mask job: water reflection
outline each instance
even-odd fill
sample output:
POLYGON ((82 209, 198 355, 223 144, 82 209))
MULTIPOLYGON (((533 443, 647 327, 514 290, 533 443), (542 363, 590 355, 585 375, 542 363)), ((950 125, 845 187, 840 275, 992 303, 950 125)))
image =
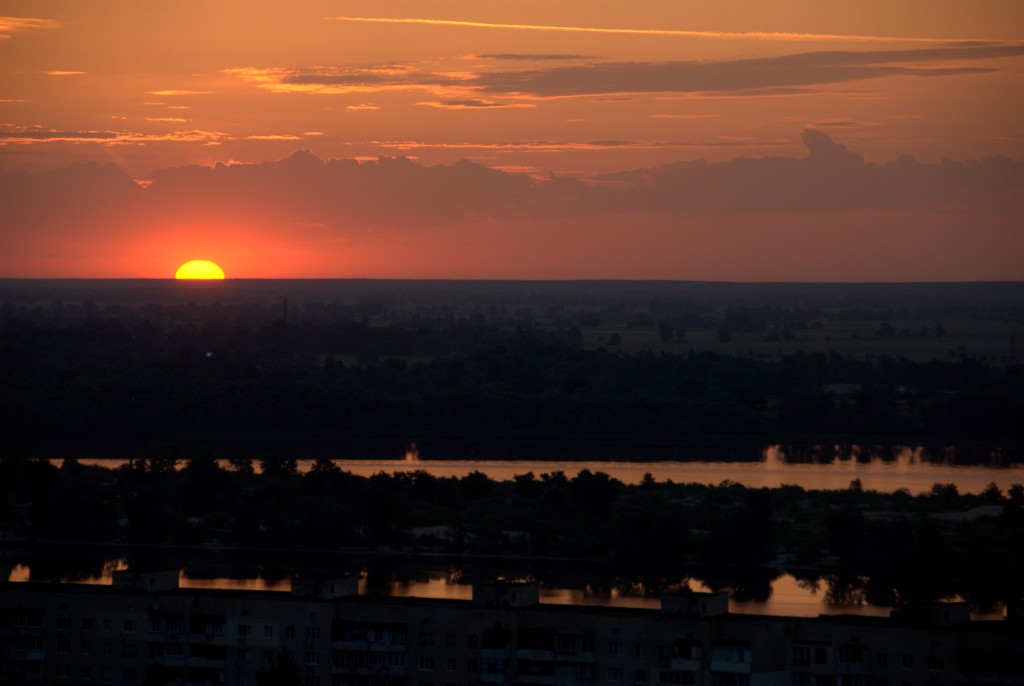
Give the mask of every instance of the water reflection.
POLYGON ((179 570, 179 587, 195 589, 211 589, 245 591, 280 592, 290 592, 292 587, 291 578, 275 579, 269 579, 259 575, 251 578, 217 577, 193 577, 188 575, 185 570, 179 570))
MULTIPOLYGON (((767 568, 708 568, 694 571, 692 575, 672 580, 667 577, 643 578, 594 576, 596 581, 574 585, 559 577, 516 576, 517 580, 536 579, 541 582, 540 602, 548 604, 607 606, 659 610, 661 595, 685 588, 700 592, 728 591, 730 612, 741 614, 812 617, 824 614, 853 614, 865 616, 888 616, 892 605, 878 602, 871 592, 871 580, 864 577, 807 571, 780 571, 767 568)), ((393 559, 379 568, 357 568, 359 594, 369 596, 412 597, 468 601, 472 598, 473 574, 466 575, 461 567, 453 566, 398 573, 401 562, 393 559)), ((268 567, 258 567, 247 575, 214 573, 208 570, 184 568, 179 571, 179 586, 183 588, 289 593, 292 586, 292 575, 279 573, 268 567)), ((8 575, 8 582, 51 582, 111 585, 114 572, 129 568, 124 557, 105 560, 98 574, 77 573, 48 576, 45 564, 41 569, 25 563, 15 564, 8 575)), ((974 618, 997 619, 1005 615, 1004 607, 997 604, 975 609, 974 618)), ((960 596, 948 595, 946 600, 964 600, 960 596)))
MULTIPOLYGON (((464 477, 474 471, 482 472, 493 479, 504 481, 528 472, 536 474, 563 472, 570 478, 582 470, 601 471, 627 484, 639 484, 648 473, 660 481, 715 484, 730 480, 753 488, 792 485, 815 490, 842 490, 857 478, 864 489, 889 493, 904 488, 915 494, 928 491, 936 483, 954 483, 960 493, 980 493, 992 482, 1005 491, 1013 484, 1024 482, 1024 467, 1018 454, 1009 455, 1003 448, 968 448, 949 446, 870 446, 852 444, 803 446, 773 445, 761 451, 760 458, 736 460, 636 461, 480 460, 423 460, 412 446, 400 460, 335 460, 337 466, 356 475, 367 477, 382 472, 425 471, 437 477, 464 477)), ((80 463, 115 468, 128 464, 128 460, 82 459, 80 463)), ((314 460, 296 460, 298 471, 305 474, 314 466, 314 460)), ((237 469, 227 460, 218 460, 222 469, 237 469)), ((252 460, 253 471, 260 472, 261 463, 252 460)), ((178 468, 183 468, 188 461, 179 459, 178 468)))

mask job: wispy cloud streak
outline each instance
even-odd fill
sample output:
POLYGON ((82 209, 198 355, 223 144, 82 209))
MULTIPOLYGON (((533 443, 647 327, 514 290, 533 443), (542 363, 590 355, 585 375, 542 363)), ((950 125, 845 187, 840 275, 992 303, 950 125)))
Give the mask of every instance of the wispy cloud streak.
POLYGON ((765 93, 777 93, 779 88, 796 88, 848 82, 894 76, 920 77, 976 74, 994 71, 992 67, 968 66, 965 62, 1024 55, 1024 44, 1005 44, 953 46, 907 50, 855 51, 825 51, 801 53, 772 57, 709 62, 687 61, 652 62, 613 62, 482 74, 476 83, 484 92, 511 93, 541 97, 564 97, 616 93, 703 93, 738 92, 761 90, 765 93))
POLYGON ((129 131, 105 130, 88 130, 76 131, 53 129, 37 126, 0 125, 0 145, 25 145, 51 143, 96 143, 106 145, 116 145, 158 142, 186 142, 217 143, 233 139, 228 133, 197 130, 179 131, 156 134, 129 131))
POLYGON ((0 16, 0 40, 13 38, 13 34, 60 28, 60 23, 54 20, 41 18, 20 17, 0 16))
POLYGON ((647 93, 682 94, 692 97, 807 95, 817 93, 823 86, 889 77, 933 77, 991 73, 997 69, 991 60, 1024 55, 1024 43, 1005 43, 948 45, 914 49, 813 51, 768 57, 712 61, 588 62, 509 70, 447 71, 425 69, 422 65, 282 67, 249 67, 226 69, 227 73, 271 92, 292 93, 335 94, 426 91, 435 96, 428 106, 467 109, 499 106, 481 95, 499 95, 520 100, 647 93))
POLYGON ((891 42, 944 43, 956 40, 976 40, 946 38, 804 33, 792 32, 742 32, 674 29, 659 29, 523 24, 420 18, 393 18, 337 16, 325 19, 341 22, 420 25, 525 31, 579 33, 613 35, 654 36, 735 40, 784 41, 867 42, 891 42))

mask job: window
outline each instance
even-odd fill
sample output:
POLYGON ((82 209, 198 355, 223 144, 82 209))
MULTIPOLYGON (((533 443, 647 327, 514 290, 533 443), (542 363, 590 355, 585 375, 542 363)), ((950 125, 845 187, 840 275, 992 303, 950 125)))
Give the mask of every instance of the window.
POLYGON ((56 679, 70 679, 70 669, 69 665, 62 664, 57 666, 56 671, 56 679))
POLYGON ((308 666, 319 666, 321 662, 321 656, 319 652, 307 652, 305 656, 305 664, 308 666))
POLYGON ((647 670, 643 669, 636 669, 634 675, 634 684, 648 684, 648 674, 647 670))
POLYGON ((92 669, 91 665, 83 665, 81 668, 81 678, 84 680, 92 680, 92 669))
POLYGON ((236 651, 236 659, 241 662, 250 662, 252 658, 252 651, 247 648, 237 648, 236 651))
POLYGON ((573 675, 575 679, 582 681, 593 681, 595 673, 593 665, 576 665, 573 669, 573 675))
POLYGON ((287 626, 285 629, 285 639, 295 639, 295 629, 291 626, 287 626))
POLYGON ((712 646, 712 660, 734 663, 749 663, 751 660, 751 648, 747 645, 743 645, 725 643, 712 646))
POLYGON ((831 676, 827 675, 815 675, 815 686, 833 686, 833 680, 831 676))
POLYGON ((838 653, 838 660, 840 664, 858 665, 863 664, 864 660, 865 650, 862 646, 851 645, 840 647, 838 653))
POLYGON ((137 670, 133 668, 126 668, 122 670, 122 681, 126 683, 135 683, 137 676, 137 670))
POLYGON ((456 648, 457 646, 456 635, 451 633, 446 635, 446 639, 445 643, 447 648, 456 648))
POLYGON ((660 671, 659 678, 659 684, 672 685, 679 685, 688 686, 695 683, 695 674, 691 672, 687 672, 678 670, 660 671))
POLYGON ((55 621, 55 625, 57 629, 68 630, 72 629, 72 619, 69 617, 57 617, 55 621))
POLYGON ((457 671, 457 659, 450 657, 446 659, 445 668, 446 671, 451 672, 457 671))
POLYGON ((793 648, 792 659, 792 663, 795 665, 805 666, 811 664, 811 648, 806 646, 796 646, 793 648))
POLYGON ((138 645, 133 643, 125 643, 122 647, 122 657, 136 657, 138 653, 138 645))
POLYGON ((128 619, 123 621, 123 629, 124 633, 137 633, 137 620, 128 619))
POLYGON ((912 669, 914 665, 913 656, 908 654, 903 654, 901 657, 901 664, 902 668, 907 669, 912 669))
POLYGON ((826 648, 822 647, 814 648, 814 660, 815 664, 827 664, 828 660, 828 652, 826 648))
POLYGON ((646 648, 644 644, 638 643, 635 646, 635 657, 644 657, 646 653, 646 648))
POLYGON ((419 646, 424 647, 432 647, 434 644, 434 637, 432 632, 421 632, 419 636, 419 646))
POLYGON ((420 656, 419 661, 419 671, 433 671, 435 668, 435 659, 431 656, 420 656))
POLYGON ((884 653, 876 653, 876 665, 883 668, 888 667, 888 654, 884 653))
POLYGON ((56 651, 58 654, 65 655, 70 654, 71 651, 70 642, 69 640, 58 640, 56 643, 56 651))
POLYGON ((105 656, 111 656, 113 653, 112 643, 108 642, 103 642, 101 645, 102 654, 105 656))
POLYGON ((312 627, 305 630, 305 636, 306 640, 316 640, 320 639, 320 628, 316 627, 312 627))
POLYGON ((621 643, 616 641, 613 642, 609 642, 607 646, 608 655, 613 656, 621 656, 621 643))
POLYGON ((623 670, 617 667, 613 667, 608 669, 607 674, 607 678, 608 682, 623 682, 623 670))
POLYGON ((273 638, 274 631, 273 630, 273 626, 269 625, 265 625, 263 628, 263 634, 264 638, 269 639, 273 638))
POLYGON ((112 619, 102 619, 102 629, 104 632, 108 632, 112 631, 112 619))
POLYGON ((91 655, 92 651, 92 647, 90 642, 86 641, 81 644, 81 653, 84 655, 91 655))
POLYGON ((82 630, 85 631, 92 631, 93 627, 93 622, 92 618, 82 618, 81 622, 82 630))
POLYGON ((246 637, 250 636, 251 630, 251 626, 248 624, 238 624, 238 637, 246 637))
POLYGON ((929 656, 927 662, 927 666, 928 670, 933 671, 939 671, 943 670, 944 666, 944 659, 940 656, 929 656))

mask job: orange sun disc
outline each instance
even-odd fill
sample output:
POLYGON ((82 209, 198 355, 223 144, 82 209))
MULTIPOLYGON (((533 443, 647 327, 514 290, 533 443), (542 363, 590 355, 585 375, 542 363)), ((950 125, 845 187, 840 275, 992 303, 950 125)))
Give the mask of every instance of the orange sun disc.
POLYGON ((215 279, 217 280, 226 278, 223 270, 216 264, 207 260, 192 260, 179 267, 175 275, 175 279, 204 279, 208 280, 215 279))

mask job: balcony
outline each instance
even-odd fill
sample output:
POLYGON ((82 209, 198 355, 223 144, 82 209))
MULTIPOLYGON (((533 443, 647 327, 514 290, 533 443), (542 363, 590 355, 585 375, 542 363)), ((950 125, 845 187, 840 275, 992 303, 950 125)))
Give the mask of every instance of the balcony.
POLYGON ((740 674, 751 674, 751 649, 749 644, 741 644, 723 643, 712 647, 710 665, 710 669, 714 672, 720 672, 740 674))

